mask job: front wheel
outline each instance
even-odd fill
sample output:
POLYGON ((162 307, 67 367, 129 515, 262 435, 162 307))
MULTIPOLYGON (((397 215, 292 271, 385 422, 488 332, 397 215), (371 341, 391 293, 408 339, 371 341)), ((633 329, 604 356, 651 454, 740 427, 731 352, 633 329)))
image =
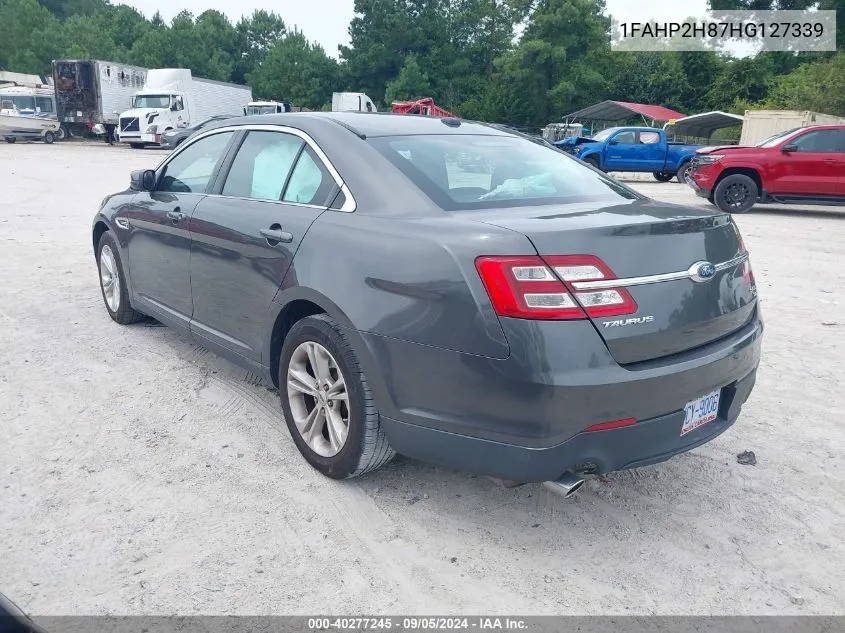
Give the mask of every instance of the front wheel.
POLYGON ((6 143, 11 144, 15 143, 17 139, 14 137, 5 137, 5 139, 4 139, 6 143))
POLYGON ((129 144, 132 149, 143 149, 145 146, 145 144, 141 143, 131 143, 129 144))
POLYGON ((585 162, 592 166, 593 167, 599 170, 601 170, 600 164, 598 158, 594 156, 590 156, 585 159, 585 162))
POLYGON ((667 182, 671 180, 676 175, 671 172, 653 172, 654 178, 659 182, 667 182))
POLYGON ((679 169, 677 173, 677 181, 682 184, 686 184, 689 183, 691 176, 691 169, 692 167, 691 162, 688 161, 682 165, 679 169))
POLYGON ((97 254, 97 262, 100 280, 101 290, 105 305, 110 316, 117 323, 127 325, 142 319, 143 315, 135 311, 130 305, 127 285, 116 241, 110 232, 106 231, 100 238, 97 254))
POLYGON ((297 448, 312 467, 330 478, 343 479, 357 476, 380 467, 390 461, 395 455, 380 424, 380 417, 367 382, 348 339, 336 322, 327 315, 321 314, 304 318, 294 324, 285 339, 280 355, 279 378, 281 401, 286 423, 297 448))
POLYGON ((44 134, 43 139, 44 143, 48 144, 52 144, 55 140, 55 135, 52 131, 48 131, 44 134))
POLYGON ((713 194, 713 200, 716 206, 721 210, 728 213, 744 213, 751 209, 756 202, 759 194, 759 190, 754 180, 745 174, 733 174, 722 179, 717 185, 713 194))

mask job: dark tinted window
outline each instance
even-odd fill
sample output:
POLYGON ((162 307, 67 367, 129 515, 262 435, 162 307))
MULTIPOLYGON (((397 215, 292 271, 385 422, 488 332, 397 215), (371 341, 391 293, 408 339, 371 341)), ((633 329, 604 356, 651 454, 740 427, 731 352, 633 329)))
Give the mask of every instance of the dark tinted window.
POLYGON ((311 148, 307 147, 301 154, 291 175, 283 197, 284 201, 323 206, 327 203, 329 195, 334 191, 336 184, 331 176, 325 168, 322 162, 313 152, 311 148))
POLYGON ((205 193, 210 180, 220 159, 234 132, 223 132, 200 139, 188 146, 167 163, 161 176, 157 190, 164 191, 186 193, 205 193))
POLYGON ((289 173, 304 143, 299 137, 280 132, 250 131, 241 145, 229 171, 222 191, 222 195, 237 197, 277 201, 281 200, 282 193, 289 173))
POLYGON ((797 151, 804 152, 819 152, 824 153, 841 152, 845 152, 845 130, 834 129, 813 131, 795 138, 791 143, 797 146, 797 151))
POLYGON ((369 142, 375 147, 441 207, 449 210, 595 201, 611 203, 640 198, 638 194, 558 150, 515 136, 449 135, 373 137, 369 142))
POLYGON ((54 113, 53 102, 51 98, 45 97, 36 97, 36 104, 41 113, 54 113))

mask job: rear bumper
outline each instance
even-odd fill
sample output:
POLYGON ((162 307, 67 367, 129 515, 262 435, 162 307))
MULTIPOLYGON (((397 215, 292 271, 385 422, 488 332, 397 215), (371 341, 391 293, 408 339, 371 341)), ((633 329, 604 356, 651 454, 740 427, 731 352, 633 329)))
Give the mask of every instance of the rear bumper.
POLYGON ((658 463, 708 442, 727 430, 736 420, 755 383, 755 370, 742 379, 723 388, 718 419, 680 437, 685 412, 679 411, 651 419, 638 421, 635 425, 618 429, 578 434, 563 443, 547 448, 533 448, 453 434, 382 418, 382 424, 396 452, 425 461, 520 482, 553 481, 567 473, 582 474, 600 474, 658 463))
POLYGON ((556 479, 566 472, 579 471, 589 461, 589 471, 600 473, 658 462, 707 442, 734 423, 753 386, 759 360, 763 326, 756 314, 753 321, 739 331, 714 343, 663 359, 624 367, 615 362, 589 322, 572 322, 565 331, 549 323, 502 319, 509 341, 520 344, 506 360, 491 359, 360 333, 376 365, 366 368, 391 446, 406 456, 461 469, 524 482, 556 479), (684 404, 715 389, 723 389, 718 419, 680 437, 684 404), (638 421, 634 426, 590 433, 581 432, 593 424, 633 417, 638 421))

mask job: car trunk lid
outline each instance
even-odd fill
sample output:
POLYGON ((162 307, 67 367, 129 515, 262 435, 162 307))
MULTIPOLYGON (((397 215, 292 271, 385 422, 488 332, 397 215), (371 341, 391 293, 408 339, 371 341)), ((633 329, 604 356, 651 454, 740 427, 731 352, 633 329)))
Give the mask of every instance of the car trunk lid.
POLYGON ((599 258, 620 282, 568 281, 575 293, 596 290, 595 286, 624 287, 636 302, 636 310, 624 315, 589 317, 618 363, 629 364, 656 359, 704 345, 740 329, 752 319, 756 303, 756 289, 739 233, 729 215, 645 200, 596 209, 588 206, 543 207, 474 211, 472 217, 481 222, 513 230, 525 235, 545 260, 563 255, 591 255, 599 258))

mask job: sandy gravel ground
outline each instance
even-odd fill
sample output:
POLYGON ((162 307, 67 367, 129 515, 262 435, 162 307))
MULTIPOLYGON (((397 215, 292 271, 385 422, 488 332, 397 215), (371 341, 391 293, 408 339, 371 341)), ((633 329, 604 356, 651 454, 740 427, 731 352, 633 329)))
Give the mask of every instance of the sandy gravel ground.
MULTIPOLYGON (((663 464, 588 482, 573 500, 562 500, 536 485, 505 491, 484 478, 404 460, 354 482, 331 482, 312 471, 298 455, 281 420, 276 393, 258 379, 160 326, 120 327, 109 320, 99 293, 90 237, 90 221, 103 195, 126 186, 130 169, 155 165, 164 154, 87 144, 0 144, 0 590, 33 614, 521 613, 526 614, 845 614, 845 433, 842 374, 845 350, 845 210, 767 209, 736 218, 750 248, 768 326, 758 384, 737 425, 712 443, 663 464), (749 448, 757 454, 757 466, 738 465, 735 455, 749 448)), ((657 198, 705 206, 682 185, 635 181, 634 186, 657 198)))

